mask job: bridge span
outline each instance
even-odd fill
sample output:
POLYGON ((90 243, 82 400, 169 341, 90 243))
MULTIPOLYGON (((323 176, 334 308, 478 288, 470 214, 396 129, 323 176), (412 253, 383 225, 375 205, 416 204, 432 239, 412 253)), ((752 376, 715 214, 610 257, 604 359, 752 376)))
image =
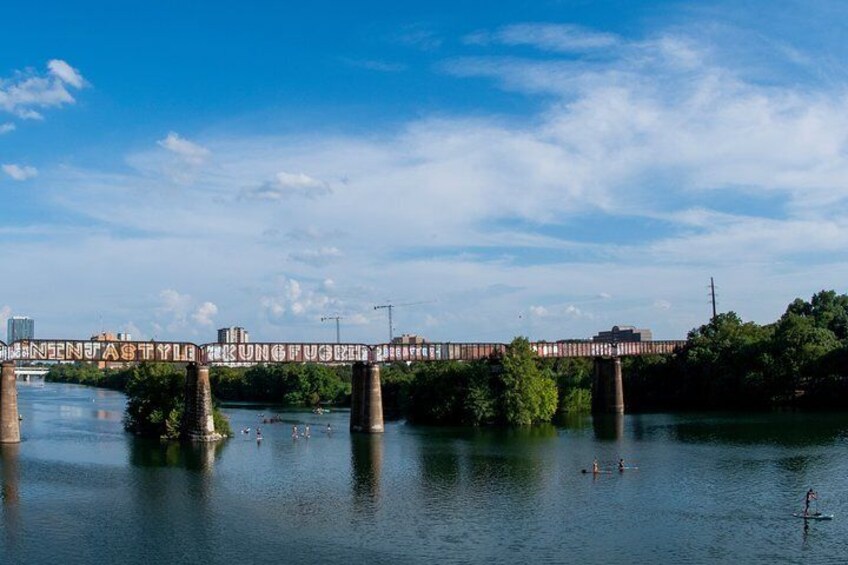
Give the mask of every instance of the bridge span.
MULTIPOLYGON (((386 344, 369 345, 356 343, 340 344, 312 343, 215 343, 198 345, 188 342, 56 340, 21 340, 9 345, 0 342, 0 361, 116 362, 123 363, 155 362, 178 363, 198 363, 203 365, 238 364, 301 363, 344 364, 355 362, 386 363, 390 362, 471 361, 501 357, 508 345, 500 343, 464 343, 386 344)), ((531 342, 531 348, 542 358, 616 357, 661 354, 671 354, 683 345, 685 341, 653 341, 610 343, 580 341, 559 341, 555 342, 531 342)))
MULTIPOLYGON (((20 441, 14 364, 22 362, 77 362, 130 364, 146 362, 180 363, 186 365, 185 409, 187 426, 186 438, 195 441, 213 441, 220 438, 213 426, 209 367, 215 365, 248 365, 289 363, 352 364, 351 432, 381 433, 383 429, 380 371, 380 363, 496 360, 503 356, 508 345, 500 343, 361 344, 285 343, 196 344, 189 342, 59 340, 20 340, 8 345, 0 341, 0 362, 3 368, 0 383, 0 443, 15 443, 20 441)), ((593 412, 624 413, 624 395, 620 361, 623 356, 668 355, 683 347, 686 341, 607 342, 571 341, 531 342, 531 347, 540 358, 594 358, 593 412)))

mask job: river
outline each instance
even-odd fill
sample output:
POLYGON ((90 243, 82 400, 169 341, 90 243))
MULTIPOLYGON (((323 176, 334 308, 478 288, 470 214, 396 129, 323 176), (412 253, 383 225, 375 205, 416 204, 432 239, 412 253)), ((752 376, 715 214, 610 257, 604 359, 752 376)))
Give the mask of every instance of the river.
POLYGON ((2 564, 189 563, 561 563, 848 562, 848 414, 630 415, 617 419, 574 418, 564 425, 512 430, 436 429, 389 422, 382 436, 349 435, 347 411, 318 415, 301 411, 282 411, 282 423, 262 426, 259 413, 269 417, 278 410, 241 407, 225 408, 235 432, 250 426, 252 434, 241 434, 217 446, 183 447, 138 440, 123 433, 121 419, 126 398, 120 393, 71 385, 18 385, 23 442, 0 448, 2 490, 0 548, 2 564), (809 523, 792 517, 810 486, 819 490, 819 510, 836 515, 834 521, 809 523), (594 476, 581 473, 596 456, 604 468, 613 468, 620 457, 639 469, 594 476), (311 438, 291 439, 291 426, 311 424, 311 438), (264 440, 256 442, 254 430, 259 423, 264 440))

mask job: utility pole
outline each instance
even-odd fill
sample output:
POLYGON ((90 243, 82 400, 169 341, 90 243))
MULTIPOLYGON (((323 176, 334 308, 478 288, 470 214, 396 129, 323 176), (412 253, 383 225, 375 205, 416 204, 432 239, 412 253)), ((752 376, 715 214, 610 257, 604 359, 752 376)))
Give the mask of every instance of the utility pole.
POLYGON ((716 304, 715 288, 714 281, 713 277, 710 277, 711 305, 712 303, 712 318, 713 320, 717 317, 716 304))
POLYGON ((389 344, 391 343, 393 338, 393 331, 392 314, 394 305, 390 303, 386 303, 388 304, 374 306, 374 310, 383 309, 387 309, 388 313, 389 344))
POLYGON ((340 326, 339 322, 342 317, 338 315, 333 316, 325 316, 320 318, 322 322, 331 320, 335 320, 336 330, 336 343, 340 345, 340 326))

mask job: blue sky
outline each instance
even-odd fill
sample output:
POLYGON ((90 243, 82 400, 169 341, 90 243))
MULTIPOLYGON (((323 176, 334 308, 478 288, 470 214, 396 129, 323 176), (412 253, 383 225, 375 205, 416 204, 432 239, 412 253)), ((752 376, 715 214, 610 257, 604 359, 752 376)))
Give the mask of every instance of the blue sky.
POLYGON ((792 299, 828 287, 844 292, 848 223, 841 214, 848 194, 846 48, 840 34, 848 9, 838 2, 420 2, 309 3, 33 2, 5 9, 10 26, 0 35, 0 187, 4 194, 0 254, 15 273, 0 280, 0 315, 31 315, 40 337, 85 337, 101 329, 130 331, 138 338, 213 340, 216 326, 243 324, 257 341, 332 341, 335 328, 319 318, 340 313, 344 340, 375 342, 386 338, 385 312, 372 310, 375 304, 424 302, 396 309, 395 332, 418 333, 435 340, 490 341, 526 334, 535 339, 580 338, 619 323, 651 327, 659 338, 679 338, 709 316, 706 284, 716 276, 720 307, 759 322, 772 322, 792 299))

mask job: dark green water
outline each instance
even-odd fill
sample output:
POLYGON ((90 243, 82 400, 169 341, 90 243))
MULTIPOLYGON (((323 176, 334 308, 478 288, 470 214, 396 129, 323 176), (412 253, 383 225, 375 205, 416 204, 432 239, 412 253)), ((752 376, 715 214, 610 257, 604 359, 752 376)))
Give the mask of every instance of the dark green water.
MULTIPOLYGON (((240 435, 215 448, 184 448, 137 441, 122 432, 123 395, 69 385, 18 386, 24 442, 1 449, 0 564, 139 563, 561 563, 848 562, 848 415, 643 415, 600 421, 580 417, 566 426, 507 431, 424 429, 393 422, 382 437, 350 436, 346 411, 319 416, 306 412, 285 412, 283 424, 262 425, 264 440, 258 445, 254 435, 240 435), (819 509, 837 515, 834 521, 805 524, 792 516, 810 485, 820 491, 819 509), (593 476, 580 473, 596 457, 609 468, 620 456, 640 470, 593 476), (312 438, 291 440, 291 425, 311 423, 312 438), (324 434, 328 422, 335 432, 324 434)), ((257 426, 259 410, 228 408, 234 430, 257 426)))

